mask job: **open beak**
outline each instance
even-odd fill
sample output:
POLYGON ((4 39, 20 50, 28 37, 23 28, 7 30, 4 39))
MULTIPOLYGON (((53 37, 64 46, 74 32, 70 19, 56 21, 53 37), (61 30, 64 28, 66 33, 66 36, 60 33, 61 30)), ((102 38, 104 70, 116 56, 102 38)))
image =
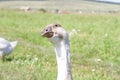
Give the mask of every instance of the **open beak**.
POLYGON ((49 38, 53 36, 54 34, 54 32, 53 32, 51 27, 48 27, 44 29, 41 33, 42 36, 49 38))

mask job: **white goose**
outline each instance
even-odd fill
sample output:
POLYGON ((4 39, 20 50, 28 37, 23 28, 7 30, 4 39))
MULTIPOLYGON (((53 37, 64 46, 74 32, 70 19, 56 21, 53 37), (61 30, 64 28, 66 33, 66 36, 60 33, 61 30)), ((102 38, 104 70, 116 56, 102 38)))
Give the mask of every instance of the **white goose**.
POLYGON ((10 41, 6 40, 5 39, 0 37, 0 55, 3 61, 4 59, 4 57, 9 54, 13 51, 17 44, 17 41, 9 42, 10 41))
POLYGON ((54 46, 57 60, 58 69, 58 73, 57 80, 72 80, 72 76, 70 64, 70 47, 69 40, 69 36, 65 29, 59 24, 51 24, 47 26, 41 33, 41 35, 48 38, 53 45, 54 46))

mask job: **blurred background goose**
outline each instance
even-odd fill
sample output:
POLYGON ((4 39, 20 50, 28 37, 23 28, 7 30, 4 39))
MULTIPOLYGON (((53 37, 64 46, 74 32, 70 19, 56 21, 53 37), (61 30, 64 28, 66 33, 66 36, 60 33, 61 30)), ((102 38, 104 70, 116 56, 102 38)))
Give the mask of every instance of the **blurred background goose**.
POLYGON ((4 57, 9 54, 13 51, 17 44, 17 41, 9 42, 9 41, 5 39, 0 37, 0 55, 3 61, 4 59, 4 57))

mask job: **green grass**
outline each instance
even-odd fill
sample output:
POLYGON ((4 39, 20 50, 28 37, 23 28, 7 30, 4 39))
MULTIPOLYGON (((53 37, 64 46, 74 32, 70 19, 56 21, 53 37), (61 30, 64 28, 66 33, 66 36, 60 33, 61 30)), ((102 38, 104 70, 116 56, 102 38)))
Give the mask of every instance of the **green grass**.
POLYGON ((120 78, 120 34, 120 21, 119 14, 109 14, 105 15, 105 14, 101 15, 83 14, 79 15, 75 14, 69 14, 65 15, 61 14, 53 14, 34 12, 29 12, 25 13, 20 11, 0 10, 0 36, 5 38, 11 41, 16 40, 18 40, 18 44, 16 48, 12 54, 8 56, 6 56, 6 61, 4 62, 0 61, 0 80, 56 80, 57 74, 57 67, 55 55, 53 47, 51 43, 45 38, 41 37, 40 32, 45 26, 51 23, 59 23, 63 25, 68 32, 70 32, 74 29, 78 32, 77 33, 70 37, 71 47, 71 57, 72 69, 73 79, 76 80, 119 80, 120 78), (100 59, 102 61, 96 61, 100 59))

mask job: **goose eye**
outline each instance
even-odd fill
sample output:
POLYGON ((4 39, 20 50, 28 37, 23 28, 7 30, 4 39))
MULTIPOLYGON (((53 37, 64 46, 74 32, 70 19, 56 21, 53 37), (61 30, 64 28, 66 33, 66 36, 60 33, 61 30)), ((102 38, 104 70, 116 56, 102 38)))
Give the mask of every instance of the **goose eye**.
POLYGON ((55 26, 56 27, 58 27, 57 23, 55 26))

